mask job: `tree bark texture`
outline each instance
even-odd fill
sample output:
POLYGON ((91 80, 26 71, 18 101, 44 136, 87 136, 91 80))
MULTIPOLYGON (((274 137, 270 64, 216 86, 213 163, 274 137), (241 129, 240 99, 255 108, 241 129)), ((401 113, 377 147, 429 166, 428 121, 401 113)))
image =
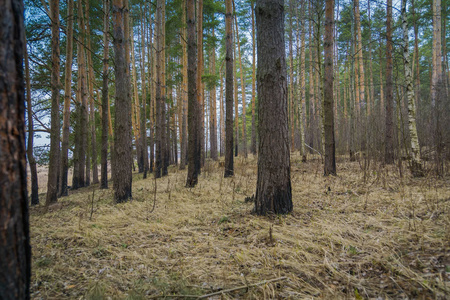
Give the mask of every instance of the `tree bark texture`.
POLYGON ((336 175, 335 143, 334 126, 334 113, 333 80, 333 56, 334 34, 333 35, 334 27, 334 0, 326 0, 325 5, 325 28, 324 51, 325 56, 324 67, 324 116, 325 150, 324 173, 325 176, 332 175, 336 175))
POLYGON ((234 175, 233 146, 233 87, 234 89, 233 82, 233 47, 232 24, 232 0, 225 0, 226 12, 225 18, 226 48, 226 68, 225 91, 226 105, 225 136, 226 134, 225 143, 225 166, 224 177, 229 177, 234 175))
POLYGON ((73 34, 74 6, 74 0, 69 0, 67 7, 67 26, 66 30, 67 34, 66 57, 65 76, 64 97, 63 123, 61 161, 61 177, 60 196, 68 196, 68 171, 69 167, 68 154, 69 143, 70 125, 70 116, 71 94, 72 73, 73 51, 73 34))
POLYGON ((109 5, 109 0, 104 0, 103 3, 104 16, 103 23, 103 42, 104 46, 103 51, 102 95, 102 119, 101 152, 101 170, 100 189, 108 189, 108 169, 107 165, 108 151, 108 132, 109 126, 108 122, 109 104, 109 93, 108 89, 109 79, 109 17, 110 10, 109 5))
POLYGON ((385 103, 386 107, 385 124, 385 164, 394 164, 394 143, 393 136, 394 132, 393 117, 393 56, 392 52, 393 47, 392 34, 392 0, 387 0, 387 10, 386 33, 387 40, 386 51, 386 94, 385 103))
POLYGON ((30 72, 27 49, 26 40, 25 38, 24 45, 24 57, 26 76, 25 74, 26 86, 27 115, 28 121, 27 156, 30 167, 31 181, 31 205, 35 205, 39 204, 38 187, 38 182, 37 171, 36 160, 33 153, 33 142, 34 136, 33 117, 32 108, 31 93, 30 72))
POLYGON ((114 150, 113 158, 115 161, 113 170, 114 196, 116 203, 125 202, 132 197, 132 165, 131 120, 131 103, 129 71, 126 61, 125 44, 124 15, 125 6, 123 0, 113 0, 113 29, 115 62, 115 76, 116 92, 115 111, 114 150))
POLYGON ((57 202, 58 182, 60 139, 59 101, 60 95, 60 56, 59 37, 60 39, 59 28, 60 24, 59 17, 59 0, 50 0, 50 7, 51 29, 52 68, 51 71, 51 89, 52 93, 51 100, 51 121, 50 144, 50 153, 48 177, 46 201, 46 205, 57 202))
POLYGON ((257 0, 255 8, 257 36, 257 63, 258 69, 257 73, 259 108, 258 114, 259 120, 259 135, 260 139, 258 155, 258 172, 255 205, 255 211, 257 215, 278 214, 286 214, 293 210, 290 173, 290 151, 289 144, 287 82, 286 60, 284 30, 284 0, 257 0))
POLYGON ((27 189, 26 156, 25 143, 25 112, 23 59, 25 48, 23 9, 23 2, 19 0, 0 0, 0 19, 2 24, 0 30, 0 178, 0 299, 8 300, 23 299, 29 299, 31 268, 31 250, 30 246, 27 189))
POLYGON ((197 42, 195 28, 195 0, 187 0, 187 48, 188 70, 188 150, 188 171, 186 187, 193 187, 197 184, 200 171, 201 158, 200 139, 198 127, 200 123, 198 119, 200 118, 199 113, 200 110, 197 95, 197 42))
POLYGON ((256 42, 254 12, 254 4, 252 0, 251 5, 252 35, 252 118, 251 141, 251 151, 254 156, 257 152, 256 137, 256 117, 255 113, 256 103, 256 42))

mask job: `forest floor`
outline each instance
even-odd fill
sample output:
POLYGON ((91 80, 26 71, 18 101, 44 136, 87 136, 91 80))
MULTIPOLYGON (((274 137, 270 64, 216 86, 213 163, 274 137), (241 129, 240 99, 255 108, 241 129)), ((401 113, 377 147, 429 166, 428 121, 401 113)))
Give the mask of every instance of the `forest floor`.
POLYGON ((298 155, 293 155, 291 162, 294 212, 286 216, 261 217, 251 214, 254 204, 244 200, 255 192, 257 164, 253 157, 235 159, 235 177, 223 179, 223 168, 216 162, 207 162, 196 188, 185 189, 186 172, 170 167, 168 176, 155 181, 152 176, 142 180, 142 174, 133 174, 133 200, 127 203, 114 205, 112 189, 99 190, 97 185, 74 191, 47 210, 42 205, 31 208, 31 239, 33 258, 31 291, 33 299, 192 299, 203 296, 208 299, 423 299, 450 299, 450 177, 437 178, 433 175, 418 179, 411 178, 405 167, 401 177, 398 167, 386 168, 374 163, 364 172, 361 163, 338 160, 338 177, 322 177, 322 164, 318 158, 302 164, 298 155))

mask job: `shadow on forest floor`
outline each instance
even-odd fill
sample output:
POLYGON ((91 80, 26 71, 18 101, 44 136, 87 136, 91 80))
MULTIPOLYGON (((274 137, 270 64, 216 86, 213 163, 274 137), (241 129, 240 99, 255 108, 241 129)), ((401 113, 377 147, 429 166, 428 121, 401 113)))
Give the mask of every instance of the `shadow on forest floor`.
POLYGON ((292 298, 361 299, 372 298, 395 299, 401 298, 444 299, 450 297, 450 177, 438 179, 431 176, 415 180, 404 173, 401 179, 397 170, 375 166, 364 175, 358 163, 342 162, 338 164, 338 177, 322 177, 322 166, 319 160, 302 163, 296 154, 291 159, 294 212, 286 216, 258 217, 250 214, 254 204, 243 201, 254 193, 256 184, 256 158, 237 158, 234 178, 223 179, 223 169, 215 162, 207 162, 196 188, 185 189, 186 172, 170 168, 168 177, 157 180, 156 207, 152 213, 155 183, 152 176, 144 180, 137 173, 133 179, 133 201, 117 205, 112 204, 112 189, 99 191, 95 185, 62 198, 46 212, 42 207, 31 207, 31 239, 33 255, 32 299, 84 298, 89 299, 122 299, 177 298, 189 299, 223 290, 245 287, 213 296, 208 299, 265 299, 292 298), (267 283, 271 278, 280 280, 267 283))

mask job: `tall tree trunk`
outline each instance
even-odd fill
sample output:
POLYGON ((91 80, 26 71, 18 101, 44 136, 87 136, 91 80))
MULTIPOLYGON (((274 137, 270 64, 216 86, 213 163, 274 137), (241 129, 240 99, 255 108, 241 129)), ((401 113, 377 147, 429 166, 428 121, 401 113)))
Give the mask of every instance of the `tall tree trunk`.
POLYGON ((394 164, 394 143, 393 136, 394 132, 393 117, 393 63, 392 50, 393 46, 392 37, 392 0, 387 0, 387 10, 386 33, 387 38, 386 55, 386 110, 386 114, 385 118, 386 122, 385 133, 385 164, 394 164))
POLYGON ((61 183, 59 196, 68 196, 68 171, 69 167, 68 154, 69 143, 70 125, 70 116, 71 94, 72 72, 73 50, 73 32, 74 10, 74 4, 73 0, 69 0, 67 8, 67 26, 66 31, 67 35, 66 56, 65 77, 64 98, 63 123, 61 162, 61 183))
POLYGON ((443 173, 442 147, 443 141, 442 142, 441 121, 441 97, 443 96, 444 88, 444 84, 442 68, 442 56, 441 13, 441 0, 432 0, 433 24, 433 63, 431 85, 431 100, 434 112, 434 129, 435 131, 434 135, 436 150, 436 170, 438 174, 442 175, 443 173))
POLYGON ((403 53, 405 72, 405 81, 407 89, 406 94, 408 102, 408 126, 410 137, 411 163, 411 171, 414 177, 420 177, 424 175, 423 170, 422 163, 420 157, 420 147, 417 133, 416 122, 416 114, 413 83, 412 72, 409 49, 408 26, 406 12, 406 0, 402 0, 402 18, 403 40, 403 53))
POLYGON ((94 68, 92 58, 91 38, 90 23, 89 12, 90 10, 89 5, 89 1, 86 1, 85 12, 87 23, 86 22, 87 38, 87 48, 88 46, 87 56, 89 75, 89 98, 90 114, 91 146, 92 168, 92 183, 95 184, 99 183, 98 176, 97 150, 96 137, 96 124, 94 104, 94 90, 93 85, 95 81, 94 72, 94 68))
POLYGON ((162 0, 158 0, 156 10, 156 28, 155 26, 156 36, 156 101, 155 105, 156 111, 156 134, 155 141, 156 145, 155 158, 155 178, 160 178, 162 175, 163 162, 165 153, 164 148, 163 133, 165 128, 164 126, 163 107, 165 102, 162 93, 162 85, 164 84, 162 81, 162 65, 163 61, 161 57, 163 44, 162 37, 162 7, 162 0))
POLYGON ((251 151, 254 156, 257 152, 256 137, 256 120, 255 116, 256 98, 256 42, 255 29, 254 6, 254 1, 251 1, 251 5, 252 39, 252 123, 251 140, 252 138, 251 145, 251 151))
POLYGON ((325 176, 332 175, 336 175, 335 145, 334 128, 333 79, 333 53, 334 37, 333 33, 334 29, 334 0, 326 0, 325 5, 325 27, 324 50, 325 59, 324 64, 324 120, 325 142, 325 150, 324 173, 325 176))
POLYGON ((162 172, 162 176, 168 175, 169 157, 169 142, 170 138, 164 129, 166 126, 166 120, 168 123, 168 119, 166 115, 166 63, 165 65, 166 57, 165 52, 166 46, 165 42, 166 38, 165 29, 165 22, 166 0, 161 1, 161 71, 162 85, 161 89, 162 93, 162 104, 161 108, 162 122, 163 122, 162 127, 163 128, 162 133, 163 157, 162 172))
POLYGON ((222 66, 219 73, 220 81, 219 104, 220 104, 220 156, 223 156, 225 151, 225 118, 224 97, 224 83, 223 79, 222 66))
MULTIPOLYGON (((1 0, 0 19, 4 25, 0 27, 0 76, 1 80, 0 89, 0 180, 1 184, 0 195, 0 299, 10 300, 17 299, 30 299, 31 254, 29 226, 25 139, 25 112, 23 58, 25 50, 25 35, 23 15, 23 2, 19 0, 1 0)), ((58 14, 53 9, 52 16, 58 14)), ((53 199, 56 199, 56 191, 53 199)))
MULTIPOLYGON (((211 158, 216 161, 218 160, 217 143, 217 128, 216 105, 216 90, 215 77, 216 73, 215 68, 216 70, 215 53, 215 46, 214 44, 211 51, 210 60, 211 64, 210 69, 211 69, 210 73, 214 78, 214 82, 211 87, 210 96, 210 142, 211 148, 210 152, 211 154, 211 158)), ((212 31, 212 38, 215 39, 215 31, 213 26, 212 31)))
POLYGON ((358 80, 359 84, 359 105, 358 110, 361 115, 365 114, 365 110, 364 106, 366 105, 365 92, 365 78, 364 73, 363 50, 362 43, 361 24, 360 17, 359 0, 354 0, 355 15, 356 35, 356 42, 357 50, 356 50, 358 62, 359 72, 359 76, 358 80))
POLYGON ((37 173, 36 160, 33 154, 33 145, 34 133, 33 118, 32 107, 31 94, 30 71, 28 58, 27 45, 26 39, 25 37, 23 48, 24 46, 24 57, 25 71, 26 91, 27 111, 28 127, 27 150, 27 154, 28 162, 30 166, 31 182, 31 205, 35 205, 39 204, 38 187, 38 180, 37 173))
MULTIPOLYGON (((180 170, 184 170, 186 166, 187 142, 187 96, 188 74, 187 41, 186 28, 183 26, 181 30, 180 42, 182 46, 182 74, 183 76, 181 92, 182 120, 181 124, 180 145, 180 170)), ((182 20, 183 24, 187 24, 186 17, 186 0, 182 0, 182 20)))
POLYGON ((225 150, 225 166, 224 177, 230 177, 234 175, 233 146, 233 73, 233 45, 232 22, 232 0, 225 0, 226 13, 225 18, 226 49, 226 74, 225 87, 226 109, 226 118, 225 129, 226 133, 225 150))
MULTIPOLYGON (((235 60, 233 60, 233 94, 235 113, 234 119, 235 125, 235 150, 234 155, 237 157, 239 153, 239 118, 238 97, 237 75, 237 69, 235 60)), ((237 39, 235 35, 235 30, 233 25, 232 24, 233 40, 234 40, 233 47, 233 54, 235 59, 237 57, 236 48, 236 44, 240 41, 237 41, 237 39)), ((233 8, 233 12, 235 13, 234 10, 233 8)))
POLYGON ((155 53, 153 34, 153 30, 151 14, 151 9, 149 6, 148 10, 150 14, 149 19, 149 29, 148 34, 149 48, 147 53, 148 59, 149 78, 150 88, 149 92, 150 96, 149 108, 150 114, 149 121, 150 119, 150 137, 149 141, 150 147, 150 152, 149 171, 151 174, 154 170, 154 151, 155 121, 155 114, 156 88, 154 77, 156 66, 154 53, 155 53))
POLYGON ((196 80, 197 88, 197 93, 199 109, 198 113, 200 114, 198 119, 199 123, 198 127, 199 135, 200 150, 201 156, 201 165, 205 164, 204 163, 205 157, 205 146, 204 139, 205 141, 204 126, 204 116, 205 118, 204 109, 204 99, 202 79, 203 71, 203 0, 197 0, 197 61, 198 65, 197 72, 197 82, 196 80))
POLYGON ((288 27, 289 25, 288 34, 289 42, 288 46, 289 50, 289 93, 288 97, 289 109, 290 141, 290 148, 293 152, 295 149, 295 116, 294 109, 295 111, 294 94, 294 67, 293 44, 293 20, 292 22, 294 12, 293 7, 294 5, 293 0, 288 0, 288 6, 289 10, 288 17, 289 15, 288 27))
POLYGON ((102 124, 101 147, 101 170, 100 189, 108 189, 108 169, 107 165, 108 149, 108 132, 109 126, 108 122, 109 108, 109 93, 108 89, 109 79, 109 67, 108 63, 109 59, 109 15, 110 11, 109 4, 109 0, 104 0, 103 3, 104 16, 103 23, 103 42, 104 46, 103 51, 103 57, 102 100, 102 124))
POLYGON ((197 95, 197 42, 195 28, 196 23, 195 16, 195 0, 187 0, 187 45, 188 67, 188 149, 188 171, 186 187, 194 187, 197 183, 201 165, 200 131, 197 129, 200 123, 198 119, 200 118, 199 111, 200 111, 197 95))
POLYGON ((286 214, 293 210, 290 171, 290 155, 289 142, 287 84, 286 80, 287 76, 284 32, 284 0, 257 0, 255 10, 257 34, 257 59, 258 69, 257 73, 259 108, 258 114, 259 118, 259 135, 260 139, 258 155, 258 172, 255 205, 255 211, 257 215, 278 214, 286 214))
POLYGON ((305 137, 305 131, 304 124, 306 124, 305 113, 306 115, 306 85, 305 62, 305 50, 306 46, 305 35, 306 29, 304 17, 306 9, 304 0, 302 0, 301 3, 301 14, 300 14, 297 26, 298 36, 301 40, 300 52, 299 75, 299 87, 300 93, 299 102, 299 112, 298 116, 299 120, 300 140, 300 154, 302 157, 302 162, 306 162, 305 137))
MULTIPOLYGON (((133 126, 132 124, 135 140, 135 144, 137 161, 138 165, 138 173, 144 173, 144 157, 143 157, 141 141, 142 141, 141 136, 142 132, 140 127, 141 125, 141 114, 140 103, 137 84, 137 68, 135 59, 135 55, 133 26, 130 26, 129 37, 130 44, 131 64, 131 68, 132 76, 131 76, 133 91, 132 114, 133 126)), ((133 21, 130 22, 133 24, 133 21)))
POLYGON ((114 198, 116 203, 127 202, 132 196, 132 154, 131 131, 131 102, 129 72, 126 60, 126 33, 124 24, 126 19, 124 15, 127 14, 127 7, 122 0, 113 0, 113 29, 115 61, 115 84, 116 88, 115 115, 114 146, 114 152, 112 157, 114 161, 113 166, 114 198))
POLYGON ((415 106, 418 107, 419 103, 418 101, 420 96, 420 72, 419 53, 419 49, 418 45, 419 43, 418 28, 417 19, 415 11, 415 0, 411 0, 411 10, 413 22, 414 32, 414 44, 413 67, 413 73, 415 70, 415 106))
POLYGON ((59 28, 60 23, 59 16, 59 0, 50 0, 50 7, 51 31, 52 66, 51 73, 51 89, 52 93, 51 100, 51 111, 50 154, 46 201, 46 206, 57 201, 58 184, 59 162, 60 140, 59 100, 60 96, 60 54, 59 37, 60 39, 59 28))
MULTIPOLYGON (((244 75, 244 70, 242 66, 241 50, 240 45, 239 33, 239 29, 236 14, 234 18, 235 22, 236 34, 237 47, 238 51, 239 67, 240 72, 241 90, 242 112, 242 124, 243 128, 242 133, 243 133, 242 138, 243 143, 242 144, 242 151, 244 155, 245 158, 247 158, 247 153, 246 120, 246 99, 244 75)), ((234 0, 233 2, 233 7, 234 5, 234 0)))
POLYGON ((141 143, 140 141, 141 149, 141 154, 143 161, 143 179, 147 178, 148 166, 148 157, 147 134, 147 129, 146 125, 147 119, 147 82, 145 66, 146 66, 145 61, 145 30, 146 26, 145 21, 145 7, 143 8, 140 4, 141 20, 140 34, 141 36, 141 78, 142 94, 141 117, 141 123, 140 127, 141 133, 141 143))
MULTIPOLYGON (((313 37, 312 32, 313 30, 312 25, 313 23, 311 19, 309 22, 309 80, 309 112, 310 110, 309 117, 310 115, 309 122, 309 131, 310 143, 310 147, 314 147, 314 133, 313 128, 314 130, 315 116, 315 99, 314 94, 315 96, 314 87, 314 69, 313 67, 314 63, 313 52, 314 54, 313 47, 313 37)), ((309 8, 311 12, 311 4, 309 4, 309 8)))
POLYGON ((368 49, 369 71, 369 90, 367 104, 367 113, 369 117, 372 112, 374 103, 374 91, 373 74, 372 53, 372 36, 371 15, 370 4, 370 0, 368 0, 368 6, 369 28, 369 36, 368 49))

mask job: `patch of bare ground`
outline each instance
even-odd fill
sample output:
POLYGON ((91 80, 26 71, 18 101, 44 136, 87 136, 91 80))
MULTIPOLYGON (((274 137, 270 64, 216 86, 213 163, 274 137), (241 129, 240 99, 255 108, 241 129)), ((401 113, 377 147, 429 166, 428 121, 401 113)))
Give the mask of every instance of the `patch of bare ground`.
POLYGON ((141 174, 134 174, 133 201, 118 205, 112 203, 112 190, 100 190, 95 186, 72 193, 47 210, 43 206, 31 208, 31 238, 33 253, 32 299, 192 299, 210 294, 207 299, 405 299, 448 299, 450 295, 450 214, 450 178, 427 177, 414 180, 405 170, 401 178, 397 169, 374 165, 364 173, 360 164, 343 161, 338 164, 338 177, 322 177, 322 165, 318 159, 302 163, 295 154, 292 158, 292 179, 294 212, 286 216, 259 217, 251 214, 253 203, 243 201, 254 193, 256 182, 256 158, 237 159, 234 178, 223 179, 223 170, 217 162, 208 161, 196 188, 185 189, 186 173, 171 168, 167 177, 155 181, 153 177, 143 180, 141 174), (156 204, 153 208, 156 189, 156 204))

